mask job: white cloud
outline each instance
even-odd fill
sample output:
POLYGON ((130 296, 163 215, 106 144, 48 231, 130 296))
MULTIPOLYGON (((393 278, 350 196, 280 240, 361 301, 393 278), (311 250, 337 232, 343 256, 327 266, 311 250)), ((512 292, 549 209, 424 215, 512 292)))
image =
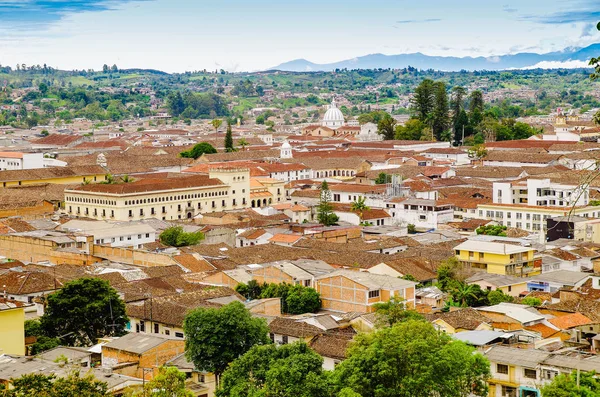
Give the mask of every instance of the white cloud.
POLYGON ((534 65, 522 68, 520 69, 538 69, 536 68, 544 69, 548 69, 565 68, 569 69, 574 68, 581 68, 588 67, 588 62, 584 61, 576 60, 570 60, 566 61, 546 61, 540 62, 534 65))

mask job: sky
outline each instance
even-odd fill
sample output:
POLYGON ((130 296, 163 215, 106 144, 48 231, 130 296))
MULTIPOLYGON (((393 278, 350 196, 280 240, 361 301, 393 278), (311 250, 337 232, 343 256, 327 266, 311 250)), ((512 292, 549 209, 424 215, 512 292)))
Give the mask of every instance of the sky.
POLYGON ((442 0, 201 0, 0 0, 0 64, 14 66, 18 64, 45 64, 62 69, 101 69, 103 64, 116 64, 120 68, 149 68, 172 72, 224 69, 230 71, 250 71, 263 70, 291 60, 303 58, 316 63, 329 63, 374 53, 395 54, 418 52, 441 56, 493 56, 519 52, 549 52, 571 47, 581 47, 600 42, 600 32, 594 27, 600 20, 599 0, 442 0))

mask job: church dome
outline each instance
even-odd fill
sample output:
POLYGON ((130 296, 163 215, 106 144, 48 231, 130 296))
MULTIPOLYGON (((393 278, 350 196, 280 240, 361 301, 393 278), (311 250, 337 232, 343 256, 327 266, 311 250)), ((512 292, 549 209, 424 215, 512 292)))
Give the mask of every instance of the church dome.
POLYGON ((335 99, 333 99, 329 109, 326 112, 323 118, 322 122, 322 126, 328 127, 334 129, 342 127, 344 123, 344 116, 340 109, 337 108, 335 101, 335 99))

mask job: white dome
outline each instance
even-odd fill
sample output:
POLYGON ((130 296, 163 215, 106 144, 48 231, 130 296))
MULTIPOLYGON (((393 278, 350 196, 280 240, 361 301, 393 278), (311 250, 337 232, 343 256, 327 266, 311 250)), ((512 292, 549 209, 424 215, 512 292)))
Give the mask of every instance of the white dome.
POLYGON ((284 142, 281 147, 283 149, 289 149, 287 148, 291 149, 292 148, 288 141, 287 140, 285 141, 284 142))
POLYGON ((326 112, 324 116, 322 121, 322 125, 334 129, 339 128, 343 126, 344 122, 344 116, 340 109, 337 108, 336 104, 334 99, 331 104, 330 108, 326 112))

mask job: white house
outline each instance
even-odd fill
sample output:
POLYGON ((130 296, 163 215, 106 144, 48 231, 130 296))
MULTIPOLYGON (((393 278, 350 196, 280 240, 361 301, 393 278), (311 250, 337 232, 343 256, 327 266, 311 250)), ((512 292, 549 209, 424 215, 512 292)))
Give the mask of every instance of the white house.
POLYGON ((397 198, 386 202, 386 209, 399 224, 413 224, 417 228, 430 230, 437 229, 439 224, 445 224, 454 220, 454 213, 452 204, 443 204, 435 200, 431 200, 412 198, 405 199, 403 198, 397 198))
POLYGON ((114 247, 129 247, 138 248, 145 244, 151 243, 156 241, 156 230, 148 224, 133 222, 127 222, 113 223, 104 221, 71 220, 57 227, 59 231, 78 232, 93 235, 95 244, 105 244, 114 247))

